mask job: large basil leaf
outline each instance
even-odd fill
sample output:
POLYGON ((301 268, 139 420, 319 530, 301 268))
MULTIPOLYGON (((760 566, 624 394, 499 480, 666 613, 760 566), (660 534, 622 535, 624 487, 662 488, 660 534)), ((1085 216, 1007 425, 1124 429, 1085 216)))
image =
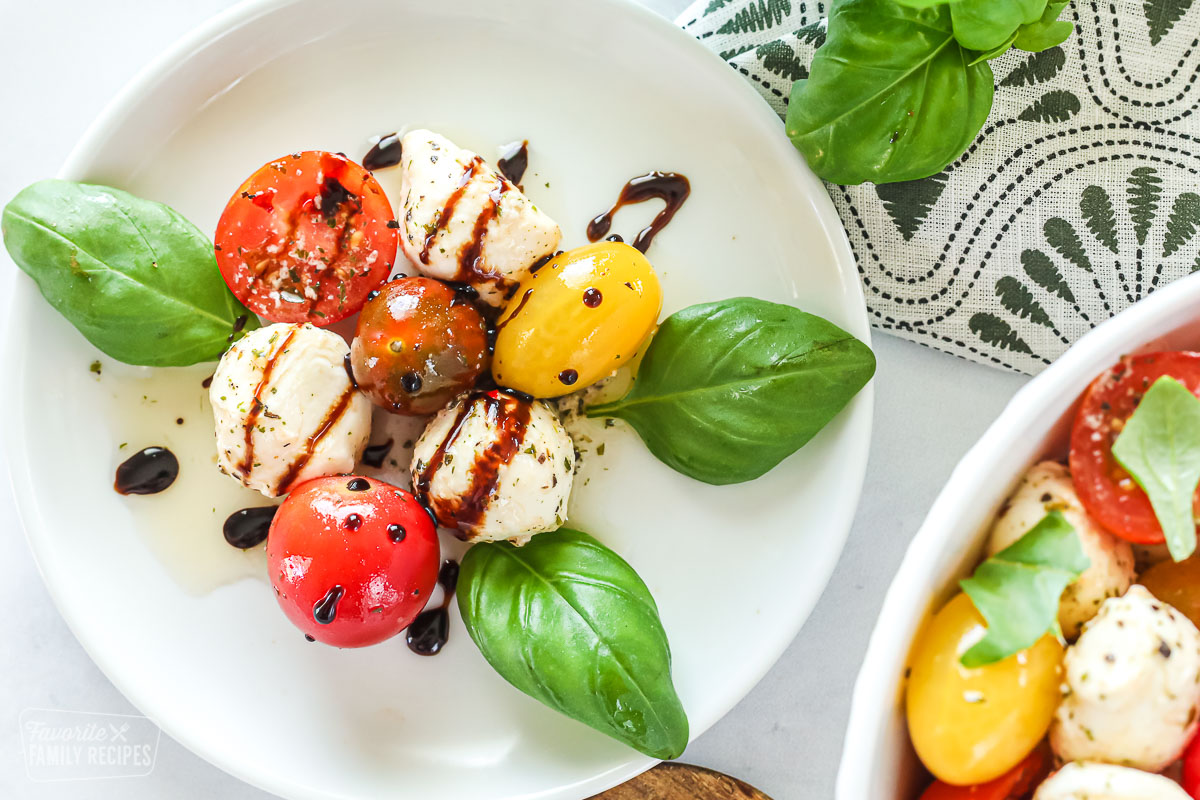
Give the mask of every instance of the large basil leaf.
POLYGON ((550 707, 655 758, 668 759, 680 756, 688 742, 689 725, 671 680, 669 646, 652 595, 635 571, 620 557, 587 534, 565 529, 538 535, 522 548, 499 542, 472 546, 462 561, 458 587, 458 605, 468 632, 488 662, 512 685, 550 707))
POLYGON ((955 37, 965 48, 978 51, 994 52, 1015 36, 1019 26, 1039 22, 1046 8, 1048 0, 897 0, 900 4, 915 8, 929 8, 941 5, 949 5, 955 37))
POLYGON ((956 41, 949 7, 911 8, 889 0, 844 0, 835 4, 829 17, 827 42, 815 53, 808 80, 797 81, 793 88, 786 121, 788 135, 820 178, 840 184, 883 183, 912 180, 937 174, 966 150, 981 129, 991 109, 994 89, 993 74, 986 61, 975 63, 976 55, 956 41))
POLYGON ((960 0, 950 6, 952 21, 955 37, 962 46, 968 49, 982 51, 995 49, 1011 38, 1022 25, 1039 21, 1047 5, 1047 0, 960 0))
POLYGON ((1175 378, 1163 375, 1149 387, 1112 446, 1112 455, 1145 492, 1160 524, 1171 556, 1177 562, 1193 555, 1197 543, 1194 499, 1200 479, 1200 400, 1175 378))
POLYGON ((1024 25, 1018 30, 1014 46, 1022 50, 1032 52, 1040 52, 1062 44, 1074 31, 1074 24, 1057 18, 1069 4, 1068 0, 1057 0, 1048 4, 1042 16, 1038 21, 1024 25))
POLYGON ((618 417, 632 425, 656 457, 681 473, 711 484, 729 484, 756 479, 811 440, 873 376, 876 362, 870 348, 830 322, 792 307, 750 298, 735 299, 693 306, 674 314, 664 322, 650 344, 630 392, 617 401, 588 408, 589 417, 618 417))
POLYGON ((1090 564, 1074 528, 1058 510, 1051 512, 1014 543, 981 563, 970 578, 961 581, 960 585, 987 623, 987 634, 963 654, 960 660, 965 667, 972 668, 996 662, 1033 645, 1049 631, 1058 631, 1057 614, 1062 593, 1090 564))
POLYGON ((124 363, 152 366, 179 366, 219 359, 242 317, 245 331, 258 327, 258 321, 228 290, 217 268, 212 243, 193 225, 169 207, 111 188, 59 180, 45 180, 26 187, 4 208, 0 222, 6 247, 17 265, 34 279, 44 297, 98 349, 124 363))

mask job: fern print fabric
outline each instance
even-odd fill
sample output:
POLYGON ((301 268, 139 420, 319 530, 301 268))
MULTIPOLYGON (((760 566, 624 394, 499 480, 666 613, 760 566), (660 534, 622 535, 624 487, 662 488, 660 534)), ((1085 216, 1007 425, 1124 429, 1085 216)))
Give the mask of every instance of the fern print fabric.
MULTIPOLYGON (((1013 51, 991 62, 998 87, 991 116, 969 152, 939 175, 908 183, 843 187, 827 183, 856 255, 872 322, 877 328, 972 360, 1032 374, 1044 368, 1085 332, 1155 289, 1200 268, 1200 0, 1076 0, 1061 17, 1075 23, 1076 34, 1060 47, 1035 54, 1013 51)), ((750 81, 782 117, 793 80, 806 77, 813 52, 822 45, 828 3, 797 0, 699 0, 678 21, 750 81)))

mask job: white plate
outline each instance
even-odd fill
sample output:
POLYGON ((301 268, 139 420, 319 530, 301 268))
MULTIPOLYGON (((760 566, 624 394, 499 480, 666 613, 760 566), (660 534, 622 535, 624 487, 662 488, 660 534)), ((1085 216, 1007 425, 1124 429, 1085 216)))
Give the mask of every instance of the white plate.
POLYGON ((856 683, 836 791, 837 800, 910 800, 918 796, 923 771, 910 744, 904 715, 902 678, 912 640, 927 615, 939 609, 979 561, 992 519, 1028 467, 1042 458, 1064 458, 1077 401, 1091 380, 1125 354, 1175 349, 1200 350, 1200 275, 1193 275, 1161 289, 1085 335, 1056 362, 1020 390, 997 419, 958 464, 909 547, 886 596, 856 683))
MULTIPOLYGON (((188 36, 141 74, 92 128, 62 171, 63 177, 108 183, 171 204, 209 232, 233 189, 257 166, 288 151, 320 148, 362 157, 370 136, 425 125, 491 157, 504 142, 528 136, 532 145, 527 190, 563 226, 566 246, 583 244, 585 223, 612 201, 626 179, 652 169, 683 171, 692 180, 693 196, 649 251, 663 279, 667 313, 699 301, 746 295, 794 303, 868 339, 866 315, 852 256, 826 193, 785 139, 779 121, 742 78, 682 31, 642 8, 617 0, 496 0, 328 2, 302 0, 241 5, 188 36)), ((12 315, 8 444, 18 502, 35 555, 63 616, 100 667, 138 708, 193 751, 251 783, 292 798, 580 798, 605 789, 650 766, 652 761, 524 697, 492 672, 467 638, 455 612, 449 647, 435 659, 412 655, 399 640, 356 652, 307 644, 275 606, 258 554, 242 555, 222 543, 218 527, 230 509, 262 502, 214 471, 209 414, 199 384, 207 369, 145 371, 104 362, 100 379, 87 369, 97 354, 21 279, 12 315), (165 444, 180 453, 184 471, 175 487, 156 497, 120 498, 111 489, 113 469, 126 454, 148 444, 165 444)), ((605 456, 585 456, 570 520, 612 546, 637 568, 657 598, 675 656, 675 680, 697 736, 746 695, 794 637, 832 571, 851 522, 866 464, 872 396, 868 387, 841 417, 799 454, 760 481, 716 489, 680 476, 654 460, 630 432, 608 430, 605 456)), ((646 206, 621 212, 614 229, 630 235, 657 209, 646 206)))

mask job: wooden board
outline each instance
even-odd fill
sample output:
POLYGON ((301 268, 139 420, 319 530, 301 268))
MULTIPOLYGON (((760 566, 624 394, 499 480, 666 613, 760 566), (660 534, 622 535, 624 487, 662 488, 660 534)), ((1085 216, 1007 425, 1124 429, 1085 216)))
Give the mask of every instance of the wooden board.
POLYGON ((744 782, 705 768, 672 762, 666 762, 615 788, 596 796, 590 800, 772 800, 768 796, 744 782))

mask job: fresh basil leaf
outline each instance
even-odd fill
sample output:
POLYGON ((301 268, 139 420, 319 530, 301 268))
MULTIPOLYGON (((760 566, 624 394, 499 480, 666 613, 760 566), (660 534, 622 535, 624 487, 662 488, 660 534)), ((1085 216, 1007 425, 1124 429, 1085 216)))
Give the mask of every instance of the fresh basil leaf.
POLYGON ((941 171, 965 151, 981 129, 992 106, 994 83, 992 71, 986 61, 971 65, 976 56, 955 39, 950 7, 910 8, 889 0, 844 0, 835 4, 829 17, 827 42, 814 55, 809 78, 793 85, 786 122, 788 135, 820 178, 839 184, 899 182, 927 177, 941 171))
POLYGON ((999 47, 1014 36, 1020 26, 1040 21, 1048 0, 959 0, 950 6, 951 17, 955 38, 965 48, 978 51, 989 51, 999 47))
POLYGON ((651 594, 636 572, 615 553, 587 534, 565 528, 556 532, 539 534, 521 548, 507 542, 475 544, 463 557, 458 587, 458 606, 469 634, 491 666, 512 685, 548 706, 654 758, 669 759, 680 755, 688 743, 689 723, 671 681, 669 645, 651 594))
POLYGON ((631 390, 618 401, 589 407, 588 417, 617 417, 631 424, 657 458, 683 474, 714 485, 737 483, 760 477, 805 444, 845 407, 874 374, 875 358, 869 347, 828 321, 795 308, 752 298, 734 299, 692 306, 667 318, 649 345, 631 390))
POLYGON ((169 207, 109 187, 47 179, 26 187, 4 208, 0 223, 5 244, 15 263, 36 281, 45 299, 99 349, 120 362, 150 366, 180 366, 218 359, 230 342, 239 318, 245 320, 244 332, 258 327, 258 320, 228 290, 217 267, 212 243, 193 225, 169 207))
MULTIPOLYGON (((983 52, 973 63, 994 58, 1009 49, 1003 43, 1015 40, 1020 28, 1038 24, 1043 19, 1047 5, 1047 0, 897 0, 900 4, 913 8, 930 8, 941 5, 951 5, 951 16, 956 39, 966 48, 983 52)), ((1063 2, 1050 18, 1055 20, 1067 2, 1063 2)))
POLYGON ((1040 52, 1058 46, 1068 39, 1074 31, 1074 25, 1066 21, 1061 21, 1057 18, 1069 4, 1068 0, 1059 0, 1048 4, 1040 20, 1022 26, 1018 31, 1013 47, 1030 52, 1040 52))
POLYGON ((960 585, 987 623, 987 634, 963 654, 960 660, 965 667, 972 668, 997 662, 1031 646, 1049 631, 1058 632, 1057 615, 1061 594, 1090 564, 1074 528, 1059 511, 1052 511, 1017 541, 989 558, 977 567, 972 577, 961 581, 960 585))
POLYGON ((976 54, 971 64, 972 65, 997 58, 1007 52, 1011 49, 1017 37, 1017 32, 1014 32, 1005 42, 991 50, 976 54))
POLYGON ((1113 444, 1112 455, 1146 493, 1162 528, 1170 554, 1175 561, 1182 561, 1196 550, 1196 522, 1193 510, 1194 497, 1200 480, 1200 401, 1180 382, 1168 376, 1162 376, 1149 388, 1113 444))

